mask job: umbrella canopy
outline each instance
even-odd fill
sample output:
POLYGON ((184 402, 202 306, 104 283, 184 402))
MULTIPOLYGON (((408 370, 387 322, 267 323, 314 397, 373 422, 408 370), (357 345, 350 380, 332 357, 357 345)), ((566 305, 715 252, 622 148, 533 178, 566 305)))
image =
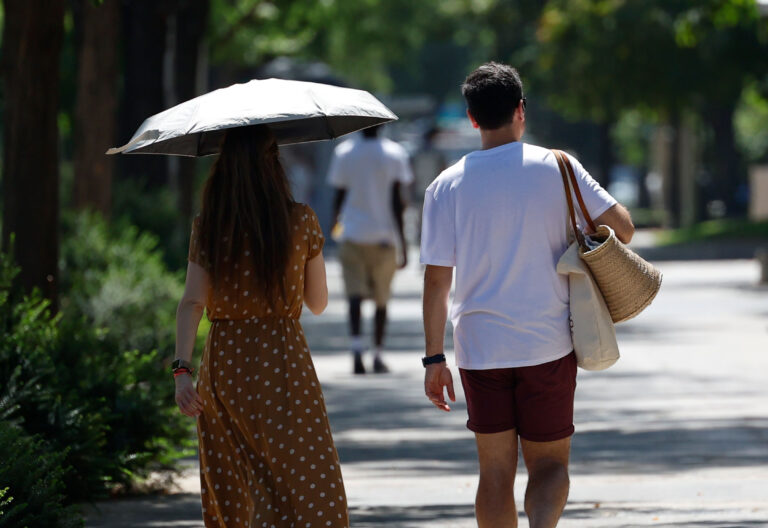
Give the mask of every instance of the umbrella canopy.
POLYGON ((164 154, 186 156, 204 156, 218 153, 224 132, 228 128, 264 124, 269 126, 280 145, 330 139, 368 127, 395 120, 397 116, 371 94, 366 91, 308 82, 277 79, 255 80, 214 91, 180 104, 146 119, 126 145, 108 150, 106 154, 164 154))

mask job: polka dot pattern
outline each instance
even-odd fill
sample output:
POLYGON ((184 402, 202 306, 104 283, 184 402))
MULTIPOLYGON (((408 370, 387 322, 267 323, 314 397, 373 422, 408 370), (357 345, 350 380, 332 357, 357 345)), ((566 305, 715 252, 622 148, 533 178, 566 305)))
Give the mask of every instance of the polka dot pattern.
MULTIPOLYGON (((304 264, 322 250, 324 240, 315 213, 305 204, 294 208, 293 242, 294 250, 290 258, 286 280, 286 299, 280 299, 273 311, 259 295, 248 261, 248 243, 236 269, 236 277, 229 277, 221 291, 210 291, 207 310, 212 322, 199 372, 198 391, 204 403, 204 410, 198 419, 203 516, 206 527, 231 528, 344 528, 349 526, 346 497, 337 454, 329 426, 321 389, 299 319, 302 305, 304 264)), ((198 253, 195 221, 190 246, 190 260, 203 264, 204 256, 198 253)))

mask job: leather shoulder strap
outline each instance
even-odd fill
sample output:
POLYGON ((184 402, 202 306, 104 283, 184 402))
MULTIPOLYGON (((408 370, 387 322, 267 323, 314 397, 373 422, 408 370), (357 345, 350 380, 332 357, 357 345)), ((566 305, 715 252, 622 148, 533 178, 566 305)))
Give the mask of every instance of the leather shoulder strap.
POLYGON ((591 233, 596 233, 596 227, 591 217, 588 212, 578 185, 578 182, 575 176, 573 168, 569 158, 565 153, 561 152, 561 155, 567 168, 573 190, 575 194, 584 218, 586 221, 591 233))
POLYGON ((551 149, 557 161, 562 179, 568 207, 570 220, 574 235, 576 238, 580 246, 584 247, 585 245, 581 231, 578 229, 575 214, 572 195, 570 188, 568 173, 566 167, 566 162, 567 158, 563 152, 555 149, 551 149))

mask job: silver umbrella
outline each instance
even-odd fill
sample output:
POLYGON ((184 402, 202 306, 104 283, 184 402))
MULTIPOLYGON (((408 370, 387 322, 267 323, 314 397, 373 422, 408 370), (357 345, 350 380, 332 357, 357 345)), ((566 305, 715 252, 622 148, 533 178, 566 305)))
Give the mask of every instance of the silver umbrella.
POLYGON ((106 154, 164 154, 186 156, 204 156, 218 153, 224 131, 229 128, 265 124, 270 127, 280 145, 336 138, 351 132, 398 119, 395 114, 368 92, 318 83, 276 79, 267 79, 238 84, 208 93, 180 104, 146 119, 126 145, 108 150, 106 154))

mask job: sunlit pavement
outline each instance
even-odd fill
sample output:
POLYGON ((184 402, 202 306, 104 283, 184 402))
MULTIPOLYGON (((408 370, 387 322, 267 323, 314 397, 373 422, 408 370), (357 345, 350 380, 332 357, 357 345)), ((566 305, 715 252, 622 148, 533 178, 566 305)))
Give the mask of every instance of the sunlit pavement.
MULTIPOLYGON (((573 438, 570 499, 559 527, 697 526, 716 527, 768 526, 768 288, 757 286, 758 268, 753 261, 663 262, 664 286, 653 306, 636 319, 618 327, 623 359, 607 372, 589 373, 580 370, 576 409, 577 434, 573 438)), ((392 374, 353 376, 347 347, 346 312, 338 264, 331 259, 328 266, 331 303, 322 317, 306 316, 303 321, 324 390, 334 435, 340 454, 353 522, 355 527, 473 527, 473 499, 477 481, 473 435, 465 428, 466 408, 454 367, 458 400, 449 414, 438 411, 423 396, 421 308, 420 301, 421 271, 414 253, 410 267, 397 275, 391 307, 387 358, 392 374)), ((113 501, 98 505, 102 515, 91 514, 87 527, 199 527, 198 483, 194 468, 179 483, 181 493, 159 497, 113 501)), ((517 505, 521 508, 526 477, 521 463, 516 490, 517 505)), ((367 305, 365 330, 370 334, 372 307, 367 305)))

